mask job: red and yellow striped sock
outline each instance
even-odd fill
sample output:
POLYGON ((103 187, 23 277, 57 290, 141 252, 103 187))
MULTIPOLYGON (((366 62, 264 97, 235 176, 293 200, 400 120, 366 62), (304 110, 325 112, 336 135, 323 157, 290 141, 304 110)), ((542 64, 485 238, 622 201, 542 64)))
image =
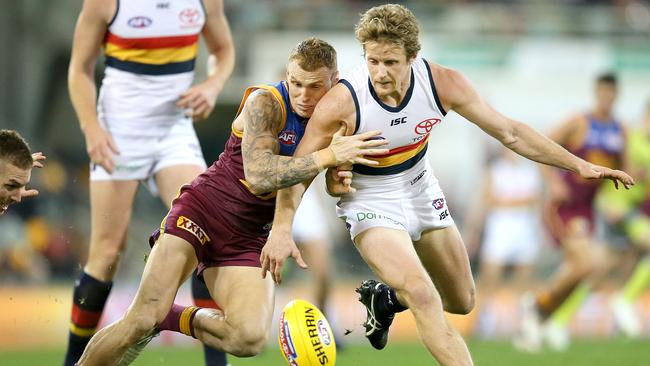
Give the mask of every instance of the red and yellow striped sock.
POLYGON ((168 314, 158 327, 159 330, 167 330, 181 333, 196 338, 192 324, 197 311, 202 308, 191 306, 185 307, 174 303, 168 314))

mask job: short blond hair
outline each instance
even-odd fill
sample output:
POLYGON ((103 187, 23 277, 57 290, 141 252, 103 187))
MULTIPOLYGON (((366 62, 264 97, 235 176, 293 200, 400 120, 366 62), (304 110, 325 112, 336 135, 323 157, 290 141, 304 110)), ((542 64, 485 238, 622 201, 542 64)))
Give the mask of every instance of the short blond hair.
POLYGON ((387 42, 403 46, 409 59, 417 55, 421 48, 419 40, 419 24, 416 18, 412 12, 404 6, 396 4, 387 4, 376 6, 363 13, 359 22, 355 28, 355 34, 357 39, 363 46, 365 51, 365 45, 369 42, 387 42))
POLYGON ((296 61, 301 68, 306 71, 311 72, 323 67, 325 67, 333 71, 337 71, 337 54, 334 48, 328 43, 318 38, 312 37, 299 43, 292 51, 289 57, 289 62, 296 61))

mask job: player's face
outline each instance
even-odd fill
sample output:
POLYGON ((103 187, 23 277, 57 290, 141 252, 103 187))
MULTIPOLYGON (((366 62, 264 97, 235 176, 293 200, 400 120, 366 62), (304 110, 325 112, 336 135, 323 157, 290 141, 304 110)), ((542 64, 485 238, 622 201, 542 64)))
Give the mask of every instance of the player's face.
POLYGON ((0 161, 0 215, 4 213, 10 205, 21 201, 21 196, 27 183, 29 182, 31 174, 31 169, 22 169, 6 162, 0 161))
POLYGON ((395 93, 404 93, 409 86, 410 78, 410 67, 415 57, 407 59, 405 50, 403 46, 394 44, 389 42, 378 42, 372 41, 365 44, 365 57, 371 80, 374 89, 376 93, 380 98, 391 95, 395 93))
POLYGON ((612 108, 617 96, 617 86, 610 83, 606 83, 602 82, 601 83, 597 83, 595 92, 596 96, 596 100, 597 108, 604 111, 611 111, 612 108))
POLYGON ((337 72, 331 70, 326 67, 322 67, 313 71, 306 71, 300 67, 297 61, 292 61, 287 66, 287 80, 289 87, 289 95, 292 108, 298 115, 304 118, 310 118, 318 102, 333 85, 336 81, 337 77, 337 72))

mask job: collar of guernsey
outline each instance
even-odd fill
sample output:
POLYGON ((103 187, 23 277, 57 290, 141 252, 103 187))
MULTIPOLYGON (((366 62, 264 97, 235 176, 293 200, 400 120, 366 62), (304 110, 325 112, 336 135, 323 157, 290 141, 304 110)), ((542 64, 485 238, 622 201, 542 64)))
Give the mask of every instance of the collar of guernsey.
POLYGON ((380 130, 383 134, 378 138, 390 140, 388 153, 384 155, 371 157, 372 160, 378 161, 379 165, 372 167, 356 164, 352 170, 356 173, 370 175, 387 175, 400 173, 411 168, 426 156, 428 139, 433 127, 439 124, 446 114, 438 96, 428 63, 422 58, 417 58, 411 65, 410 85, 400 105, 393 107, 382 102, 373 88, 365 62, 339 81, 348 88, 352 96, 356 109, 356 123, 355 134, 359 134, 373 130, 380 130))
MULTIPOLYGON (((256 85, 246 89, 238 110, 237 116, 240 114, 248 98, 252 92, 259 89, 263 89, 271 92, 280 105, 282 116, 282 124, 277 134, 279 143, 279 154, 285 156, 292 156, 296 148, 304 134, 307 122, 307 120, 294 112, 291 106, 286 82, 282 81, 271 85, 256 85)), ((236 130, 233 124, 231 128, 234 136, 240 139, 243 139, 243 131, 236 130)), ((259 198, 268 199, 275 197, 275 192, 271 192, 270 194, 258 195, 259 198)), ((239 181, 250 191, 248 183, 243 178, 239 181)))
POLYGON ((106 61, 106 66, 133 73, 149 75, 168 75, 193 71, 198 48, 199 34, 204 26, 206 13, 201 0, 118 0, 116 12, 108 27, 104 40, 104 50, 106 61))

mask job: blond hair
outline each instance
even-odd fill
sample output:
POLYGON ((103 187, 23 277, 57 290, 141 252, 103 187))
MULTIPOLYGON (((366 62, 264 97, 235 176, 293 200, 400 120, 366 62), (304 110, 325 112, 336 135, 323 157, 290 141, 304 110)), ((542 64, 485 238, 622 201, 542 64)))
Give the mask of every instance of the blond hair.
POLYGON ((301 68, 306 71, 311 72, 323 67, 325 67, 333 71, 337 70, 337 54, 334 48, 328 43, 320 39, 313 37, 311 37, 299 43, 292 51, 289 57, 289 62, 296 61, 301 68))
POLYGON ((363 13, 359 22, 355 28, 355 34, 357 39, 363 46, 365 51, 365 45, 369 42, 388 42, 394 44, 403 46, 405 50, 407 58, 409 59, 417 55, 421 48, 419 40, 419 24, 413 13, 404 6, 396 4, 387 4, 376 6, 363 13))

